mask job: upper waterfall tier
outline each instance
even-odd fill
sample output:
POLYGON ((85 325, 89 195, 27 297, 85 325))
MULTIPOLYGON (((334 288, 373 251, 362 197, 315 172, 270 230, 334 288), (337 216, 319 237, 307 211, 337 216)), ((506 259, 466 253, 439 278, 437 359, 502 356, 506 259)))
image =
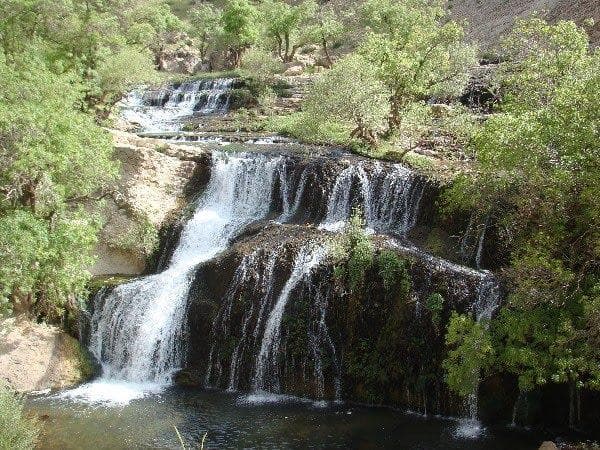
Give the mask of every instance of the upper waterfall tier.
POLYGON ((147 89, 143 87, 130 92, 120 105, 122 117, 127 122, 139 125, 140 131, 157 133, 180 130, 185 120, 196 114, 205 115, 226 113, 229 109, 230 93, 236 79, 227 78, 190 81, 155 89, 147 89))

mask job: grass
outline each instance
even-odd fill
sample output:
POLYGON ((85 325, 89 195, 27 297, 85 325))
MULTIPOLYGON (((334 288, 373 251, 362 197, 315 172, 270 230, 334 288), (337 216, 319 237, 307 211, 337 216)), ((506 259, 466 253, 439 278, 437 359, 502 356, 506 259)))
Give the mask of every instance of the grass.
MULTIPOLYGON (((174 424, 173 427, 175 431, 182 450, 186 450, 187 448, 183 439, 178 429, 174 424)), ((203 436, 200 446, 200 450, 204 450, 204 446, 206 438, 207 438, 208 432, 206 432, 203 436)))
POLYGON ((23 409, 23 400, 8 387, 0 384, 0 450, 24 450, 33 449, 36 443, 39 432, 39 427, 35 420, 25 417, 23 409))

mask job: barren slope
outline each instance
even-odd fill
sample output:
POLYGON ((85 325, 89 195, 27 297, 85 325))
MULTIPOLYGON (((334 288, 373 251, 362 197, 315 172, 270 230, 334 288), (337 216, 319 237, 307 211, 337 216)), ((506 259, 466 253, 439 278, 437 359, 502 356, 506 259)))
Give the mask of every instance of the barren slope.
POLYGON ((468 32, 470 37, 479 43, 483 50, 493 48, 503 34, 510 30, 517 17, 526 17, 536 13, 552 22, 563 19, 571 19, 580 24, 587 18, 595 18, 595 25, 588 30, 593 44, 597 46, 600 42, 600 0, 449 0, 448 4, 455 19, 465 19, 468 23, 468 32))

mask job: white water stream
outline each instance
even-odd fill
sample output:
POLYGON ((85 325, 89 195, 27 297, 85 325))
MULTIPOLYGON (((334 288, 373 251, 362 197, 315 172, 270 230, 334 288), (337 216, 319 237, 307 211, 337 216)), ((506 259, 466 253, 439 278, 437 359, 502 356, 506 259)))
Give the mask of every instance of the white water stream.
POLYGON ((71 397, 82 397, 90 401, 113 401, 120 403, 149 391, 149 383, 160 385, 169 383, 173 372, 182 366, 185 352, 185 315, 189 288, 197 265, 208 260, 226 248, 230 238, 245 225, 266 215, 269 210, 273 182, 280 159, 259 155, 238 154, 234 156, 216 153, 213 157, 211 180, 192 217, 184 227, 179 243, 166 270, 161 273, 140 278, 117 287, 107 297, 100 297, 93 316, 90 349, 103 366, 102 379, 98 382, 89 384, 64 394, 71 397), (123 389, 106 389, 107 381, 113 388, 116 382, 126 382, 130 384, 123 389), (138 383, 137 387, 130 383, 138 383))

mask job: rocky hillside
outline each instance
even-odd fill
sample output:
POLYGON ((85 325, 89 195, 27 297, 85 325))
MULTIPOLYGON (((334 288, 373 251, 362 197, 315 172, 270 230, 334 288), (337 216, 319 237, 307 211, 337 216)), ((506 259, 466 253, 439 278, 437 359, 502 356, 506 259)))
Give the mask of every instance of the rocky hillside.
MULTIPOLYGON (((588 30, 593 44, 597 46, 600 42, 600 1, 596 0, 447 0, 448 7, 454 19, 467 21, 467 28, 468 36, 478 44, 484 52, 492 50, 504 34, 512 28, 517 17, 528 17, 538 12, 544 18, 552 22, 571 19, 581 25, 586 19, 591 18, 595 20, 595 24, 588 30)), ((342 0, 330 0, 330 4, 340 11, 346 11, 348 7, 348 1, 342 0)), ((363 0, 352 0, 353 4, 361 4, 363 0)))
POLYGON ((448 5, 455 19, 465 19, 468 23, 468 35, 484 49, 493 49, 502 35, 512 28, 516 18, 529 16, 537 12, 544 18, 552 22, 563 19, 572 19, 581 25, 587 18, 594 18, 595 24, 588 30, 590 34, 592 43, 597 46, 600 42, 600 1, 596 0, 449 0, 448 5))

